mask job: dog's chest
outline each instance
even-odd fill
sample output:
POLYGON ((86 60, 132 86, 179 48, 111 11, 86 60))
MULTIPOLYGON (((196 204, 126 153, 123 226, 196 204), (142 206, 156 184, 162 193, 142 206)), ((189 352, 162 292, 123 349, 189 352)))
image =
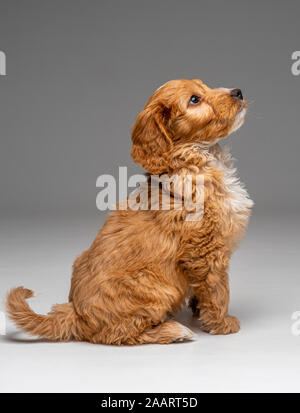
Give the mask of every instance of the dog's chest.
POLYGON ((210 166, 220 170, 223 176, 222 181, 225 196, 222 204, 223 212, 232 220, 248 220, 251 209, 253 205, 253 201, 249 198, 249 194, 237 175, 237 171, 233 164, 233 160, 229 151, 226 147, 222 148, 220 146, 214 155, 214 159, 210 160, 210 166))

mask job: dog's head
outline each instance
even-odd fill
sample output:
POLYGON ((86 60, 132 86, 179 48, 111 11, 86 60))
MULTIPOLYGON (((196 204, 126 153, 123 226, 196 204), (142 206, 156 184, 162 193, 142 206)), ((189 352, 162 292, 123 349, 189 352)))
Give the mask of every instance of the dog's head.
POLYGON ((210 88, 198 79, 181 79, 167 82, 154 93, 138 116, 132 131, 132 138, 133 146, 131 152, 132 159, 153 174, 159 174, 165 172, 168 168, 168 161, 173 151, 177 149, 180 144, 189 143, 212 143, 227 136, 239 128, 243 123, 247 108, 247 104, 240 89, 210 88))

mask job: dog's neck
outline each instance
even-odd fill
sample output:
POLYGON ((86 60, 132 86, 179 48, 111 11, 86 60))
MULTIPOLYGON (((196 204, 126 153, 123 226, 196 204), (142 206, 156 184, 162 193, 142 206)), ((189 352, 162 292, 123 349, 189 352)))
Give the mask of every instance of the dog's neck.
POLYGON ((199 168, 201 169, 207 165, 211 162, 219 158, 219 154, 223 151, 218 143, 220 141, 217 139, 210 142, 191 143, 187 143, 179 145, 169 155, 169 169, 165 173, 169 174, 173 174, 180 170, 195 170, 196 167, 199 173, 199 168))
POLYGON ((192 147, 197 147, 200 152, 204 152, 208 151, 212 148, 216 146, 220 140, 221 139, 216 139, 212 141, 210 141, 196 142, 191 144, 192 147))

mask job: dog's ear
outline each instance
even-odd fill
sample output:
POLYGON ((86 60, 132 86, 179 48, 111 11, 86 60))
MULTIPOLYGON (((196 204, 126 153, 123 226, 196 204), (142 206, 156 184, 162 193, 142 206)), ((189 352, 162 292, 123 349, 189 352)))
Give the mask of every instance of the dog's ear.
POLYGON ((142 112, 138 115, 132 131, 132 140, 133 144, 131 152, 132 159, 153 174, 160 174, 167 170, 168 164, 168 154, 173 147, 173 143, 167 125, 170 118, 171 109, 160 103, 153 103, 147 105, 142 112))

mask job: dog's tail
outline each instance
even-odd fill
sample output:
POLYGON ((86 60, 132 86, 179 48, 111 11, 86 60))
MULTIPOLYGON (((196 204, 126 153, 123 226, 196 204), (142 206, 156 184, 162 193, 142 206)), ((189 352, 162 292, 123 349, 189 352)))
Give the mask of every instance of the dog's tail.
POLYGON ((6 308, 10 318, 14 321, 19 328, 33 335, 37 335, 53 341, 62 340, 60 341, 80 340, 80 328, 81 320, 75 311, 72 303, 59 304, 52 307, 52 311, 46 315, 36 314, 27 303, 26 300, 34 295, 33 291, 21 287, 13 289, 8 293, 6 301, 6 308))

